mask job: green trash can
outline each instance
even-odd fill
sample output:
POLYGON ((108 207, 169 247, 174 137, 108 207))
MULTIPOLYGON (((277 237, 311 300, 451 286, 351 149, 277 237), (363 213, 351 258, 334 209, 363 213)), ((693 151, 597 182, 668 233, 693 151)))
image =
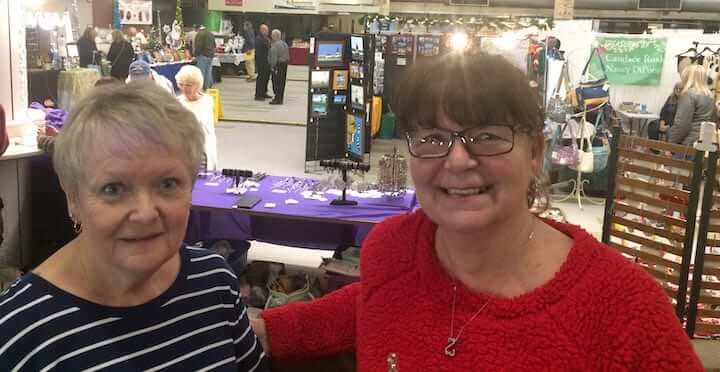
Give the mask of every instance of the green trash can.
POLYGON ((393 139, 395 135, 395 116, 393 112, 389 112, 382 115, 381 126, 379 136, 382 139, 393 139))

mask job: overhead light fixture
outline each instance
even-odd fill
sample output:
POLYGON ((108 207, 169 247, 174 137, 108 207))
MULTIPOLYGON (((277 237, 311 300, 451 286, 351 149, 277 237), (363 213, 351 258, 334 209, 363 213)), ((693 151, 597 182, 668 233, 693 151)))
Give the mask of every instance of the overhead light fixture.
POLYGON ((466 49, 469 43, 469 38, 467 34, 463 32, 457 32, 452 35, 451 42, 452 49, 455 51, 462 51, 466 49))

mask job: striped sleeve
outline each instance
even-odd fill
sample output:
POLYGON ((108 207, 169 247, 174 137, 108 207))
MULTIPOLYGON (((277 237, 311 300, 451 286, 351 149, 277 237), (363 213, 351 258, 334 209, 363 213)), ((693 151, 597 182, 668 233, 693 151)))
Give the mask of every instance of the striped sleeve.
POLYGON ((230 325, 233 325, 233 341, 235 345, 236 357, 236 362, 238 365, 238 371, 243 371, 256 372, 269 370, 268 359, 265 354, 260 342, 253 331, 250 325, 247 309, 241 299, 239 291, 237 291, 235 302, 235 313, 238 315, 236 320, 230 325))

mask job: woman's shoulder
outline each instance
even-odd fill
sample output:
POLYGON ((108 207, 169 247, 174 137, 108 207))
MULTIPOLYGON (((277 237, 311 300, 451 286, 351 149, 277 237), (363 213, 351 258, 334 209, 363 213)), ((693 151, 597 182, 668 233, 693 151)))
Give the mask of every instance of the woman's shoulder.
POLYGON ((216 252, 204 248, 189 246, 184 246, 185 256, 185 260, 187 277, 191 279, 205 277, 214 278, 220 281, 237 281, 237 277, 233 270, 228 264, 224 257, 216 252))

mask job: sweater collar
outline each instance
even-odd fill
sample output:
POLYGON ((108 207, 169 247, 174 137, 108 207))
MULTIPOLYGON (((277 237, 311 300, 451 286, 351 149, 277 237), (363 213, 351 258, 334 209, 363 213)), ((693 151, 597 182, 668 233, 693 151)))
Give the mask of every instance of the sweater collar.
MULTIPOLYGON (((490 300, 484 312, 487 316, 498 318, 514 318, 540 312, 565 298, 580 282, 589 265, 601 246, 599 242, 579 226, 554 222, 550 220, 541 220, 545 223, 570 237, 573 241, 573 246, 561 268, 549 282, 528 293, 512 298, 504 298, 472 291, 458 282, 458 308, 476 309, 490 300)), ((442 267, 434 250, 435 234, 438 227, 421 210, 417 210, 420 223, 415 243, 416 249, 416 258, 419 280, 432 297, 449 304, 452 303, 452 280, 442 267)))

